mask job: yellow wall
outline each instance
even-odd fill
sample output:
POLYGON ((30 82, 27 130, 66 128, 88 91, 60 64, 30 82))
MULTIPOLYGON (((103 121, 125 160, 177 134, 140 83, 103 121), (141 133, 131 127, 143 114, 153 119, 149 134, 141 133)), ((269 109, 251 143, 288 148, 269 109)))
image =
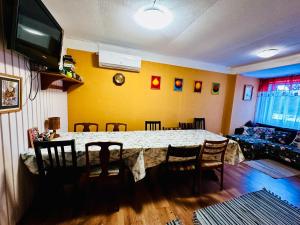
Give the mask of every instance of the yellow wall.
POLYGON ((125 76, 126 80, 124 86, 115 86, 112 81, 112 77, 118 71, 99 68, 97 54, 78 50, 68 49, 68 54, 72 55, 76 62, 76 72, 82 76, 85 84, 68 92, 68 108, 69 130, 72 131, 74 122, 96 122, 100 124, 100 130, 105 130, 105 122, 121 122, 128 123, 128 130, 144 130, 144 120, 162 120, 162 126, 177 126, 179 122, 192 122, 194 117, 205 117, 208 131, 227 133, 230 125, 230 119, 235 82, 235 76, 164 64, 142 61, 141 73, 122 72, 125 76), (150 85, 151 75, 157 75, 161 76, 161 90, 151 90, 150 85), (175 77, 184 79, 182 92, 174 92, 173 87, 175 77), (211 95, 211 88, 212 82, 221 82, 220 95, 211 95), (202 93, 193 93, 194 80, 200 80, 203 82, 202 93))

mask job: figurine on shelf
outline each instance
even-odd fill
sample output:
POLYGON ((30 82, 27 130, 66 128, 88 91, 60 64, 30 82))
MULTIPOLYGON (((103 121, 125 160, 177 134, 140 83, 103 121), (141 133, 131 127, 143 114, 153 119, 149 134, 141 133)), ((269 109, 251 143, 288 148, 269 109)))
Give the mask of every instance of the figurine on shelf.
POLYGON ((73 74, 75 73, 75 64, 76 64, 74 60, 71 55, 64 55, 63 58, 63 69, 64 75, 65 73, 67 77, 72 78, 73 78, 73 74))
POLYGON ((75 79, 81 81, 82 81, 81 77, 77 74, 76 74, 75 70, 75 66, 76 62, 75 61, 72 57, 71 55, 64 55, 63 58, 63 66, 62 73, 66 75, 66 77, 75 79))
POLYGON ((70 78, 74 77, 72 75, 72 72, 70 71, 66 71, 65 75, 66 73, 66 77, 70 78))

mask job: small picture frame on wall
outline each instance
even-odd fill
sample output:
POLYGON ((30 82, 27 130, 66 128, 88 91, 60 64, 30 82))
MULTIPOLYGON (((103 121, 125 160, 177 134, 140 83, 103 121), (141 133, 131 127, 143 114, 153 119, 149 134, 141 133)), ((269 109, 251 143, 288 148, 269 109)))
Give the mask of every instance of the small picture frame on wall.
POLYGON ((220 89, 220 83, 213 82, 212 85, 212 90, 211 91, 212 95, 219 95, 220 89))
POLYGON ((201 93, 202 87, 202 81, 194 81, 194 92, 197 93, 201 93))
POLYGON ((244 89, 243 98, 244 101, 251 101, 253 92, 253 85, 244 85, 244 89))
POLYGON ((22 106, 22 88, 21 90, 22 84, 22 78, 20 77, 10 75, 2 74, 0 72, 0 86, 1 90, 0 107, 0 113, 4 113, 20 111, 22 106))
POLYGON ((151 79, 151 89, 154 90, 160 90, 161 81, 161 77, 159 76, 152 76, 151 79))
POLYGON ((183 79, 179 78, 175 78, 174 83, 174 91, 178 91, 181 92, 183 87, 183 79))

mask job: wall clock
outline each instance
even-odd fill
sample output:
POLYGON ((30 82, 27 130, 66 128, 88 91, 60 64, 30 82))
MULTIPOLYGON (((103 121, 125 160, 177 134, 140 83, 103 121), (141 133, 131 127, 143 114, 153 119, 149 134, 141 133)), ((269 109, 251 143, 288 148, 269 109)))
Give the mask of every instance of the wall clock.
POLYGON ((118 86, 120 86, 124 84, 125 82, 125 76, 121 73, 116 73, 113 77, 113 83, 118 86))

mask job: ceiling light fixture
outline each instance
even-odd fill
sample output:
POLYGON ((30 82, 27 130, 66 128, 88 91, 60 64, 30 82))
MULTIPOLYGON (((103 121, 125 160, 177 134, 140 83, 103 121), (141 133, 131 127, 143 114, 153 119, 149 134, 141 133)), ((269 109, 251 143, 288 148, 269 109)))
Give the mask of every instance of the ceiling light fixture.
POLYGON ((258 56, 262 58, 269 58, 274 56, 278 54, 279 52, 279 50, 277 49, 268 49, 264 50, 260 52, 257 53, 258 56))
POLYGON ((136 23, 145 28, 153 30, 163 29, 171 23, 173 19, 173 15, 172 14, 167 8, 160 5, 156 5, 156 0, 155 0, 152 6, 145 6, 139 9, 135 15, 134 16, 136 23))

